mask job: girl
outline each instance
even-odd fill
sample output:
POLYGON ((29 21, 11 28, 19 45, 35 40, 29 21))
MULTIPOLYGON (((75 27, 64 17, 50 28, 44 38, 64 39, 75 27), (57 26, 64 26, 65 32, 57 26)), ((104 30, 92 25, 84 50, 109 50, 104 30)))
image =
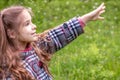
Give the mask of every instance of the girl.
POLYGON ((52 54, 59 50, 65 46, 76 38, 82 33, 83 33, 83 28, 88 21, 95 20, 103 19, 105 18, 100 16, 104 11, 105 13, 105 7, 103 2, 99 7, 91 12, 80 17, 75 17, 53 29, 46 31, 40 34, 36 34, 36 25, 32 23, 31 12, 30 10, 22 6, 14 6, 4 9, 0 12, 0 80, 52 80, 51 74, 50 73, 48 69, 48 62, 50 61, 52 54))

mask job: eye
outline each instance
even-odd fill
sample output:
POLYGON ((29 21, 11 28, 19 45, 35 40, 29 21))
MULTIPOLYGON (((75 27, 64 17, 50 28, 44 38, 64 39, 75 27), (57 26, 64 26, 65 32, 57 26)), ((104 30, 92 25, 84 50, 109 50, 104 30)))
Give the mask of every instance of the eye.
POLYGON ((25 26, 31 25, 30 24, 30 22, 28 20, 25 24, 25 26))

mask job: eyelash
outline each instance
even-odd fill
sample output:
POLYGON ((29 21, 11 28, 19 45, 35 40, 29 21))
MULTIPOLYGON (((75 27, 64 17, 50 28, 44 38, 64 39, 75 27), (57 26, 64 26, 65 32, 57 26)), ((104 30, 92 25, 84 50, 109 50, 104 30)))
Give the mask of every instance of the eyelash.
POLYGON ((27 26, 31 23, 29 22, 28 22, 24 25, 27 26))

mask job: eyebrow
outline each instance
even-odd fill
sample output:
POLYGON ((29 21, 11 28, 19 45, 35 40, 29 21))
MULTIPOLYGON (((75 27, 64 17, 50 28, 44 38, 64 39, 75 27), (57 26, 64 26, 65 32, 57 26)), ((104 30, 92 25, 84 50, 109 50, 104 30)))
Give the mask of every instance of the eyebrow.
POLYGON ((24 23, 32 21, 30 20, 32 19, 28 19, 23 22, 24 23))
POLYGON ((26 20, 25 22, 30 22, 30 20, 26 20))

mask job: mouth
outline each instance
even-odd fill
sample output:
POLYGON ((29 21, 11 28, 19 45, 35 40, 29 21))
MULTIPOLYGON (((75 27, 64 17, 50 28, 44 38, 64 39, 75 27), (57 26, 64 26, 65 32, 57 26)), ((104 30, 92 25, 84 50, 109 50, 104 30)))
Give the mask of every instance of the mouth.
POLYGON ((33 32, 32 35, 36 35, 36 32, 33 32))

